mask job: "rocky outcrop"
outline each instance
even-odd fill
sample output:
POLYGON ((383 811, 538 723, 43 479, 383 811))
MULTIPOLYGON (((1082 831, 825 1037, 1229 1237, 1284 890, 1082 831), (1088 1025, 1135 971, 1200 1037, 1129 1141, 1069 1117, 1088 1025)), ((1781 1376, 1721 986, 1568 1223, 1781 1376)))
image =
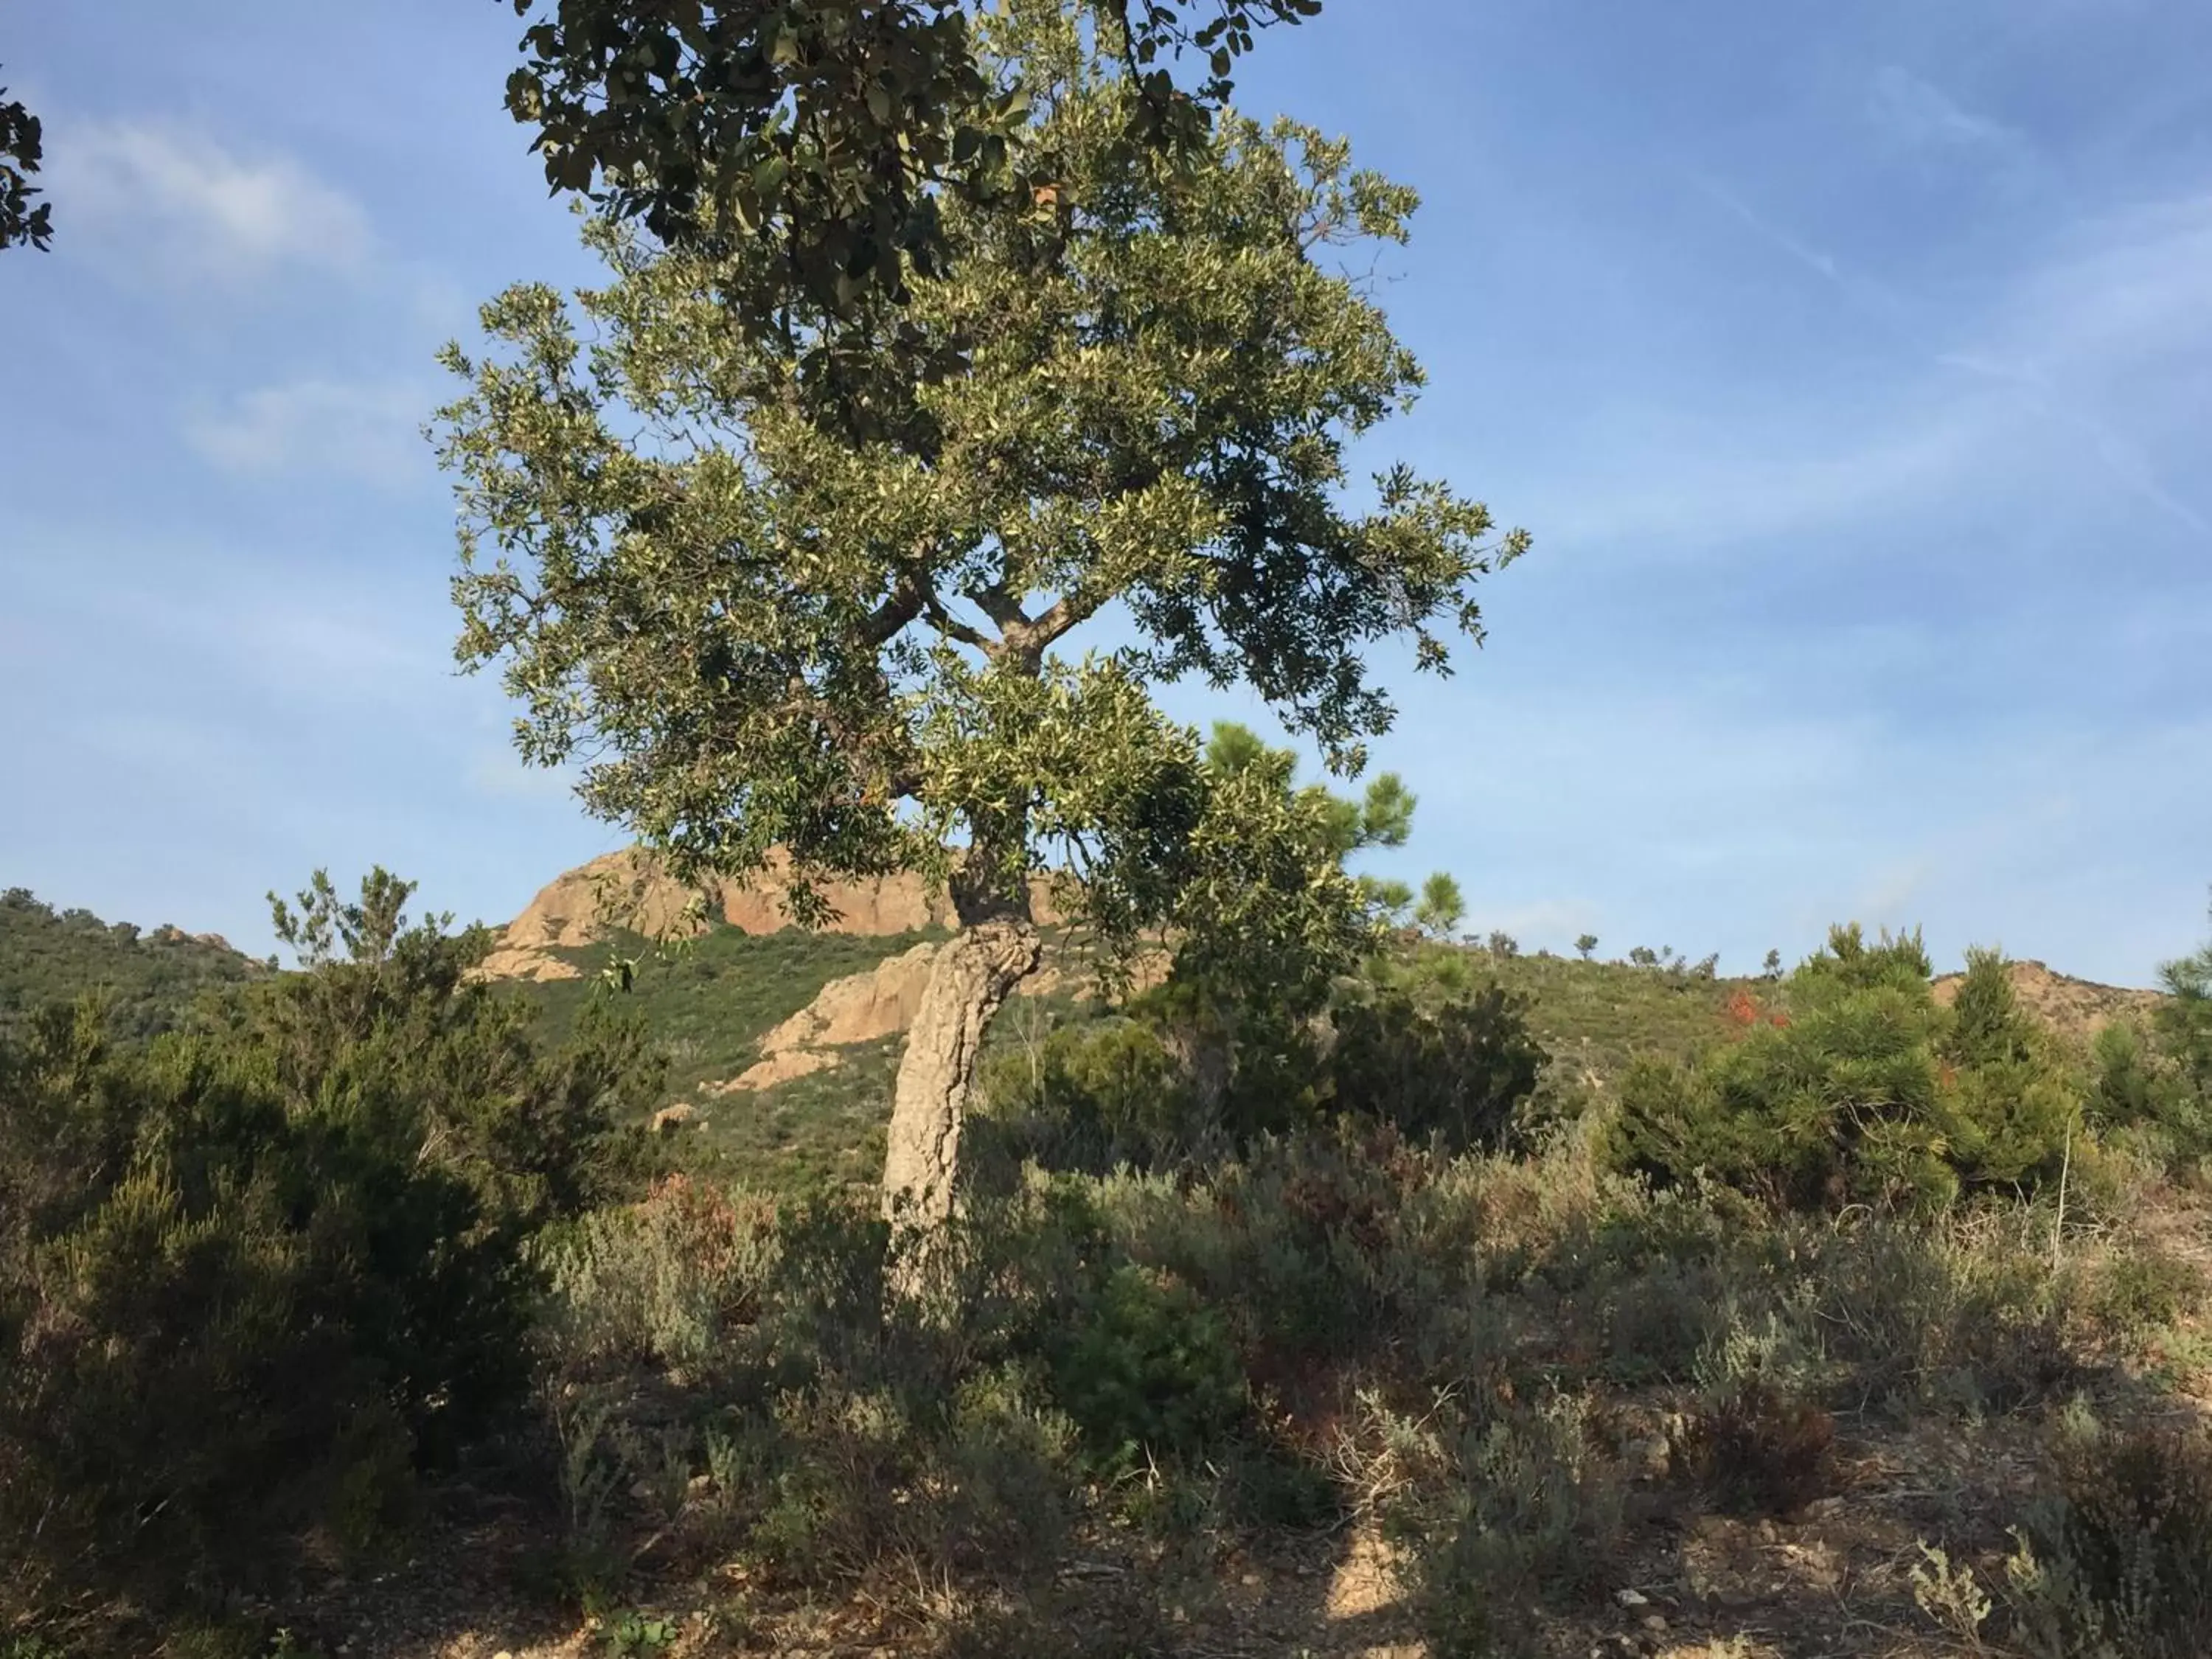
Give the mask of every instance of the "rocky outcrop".
POLYGON ((808 1006, 770 1030, 760 1042, 761 1059, 737 1078, 709 1088, 715 1093, 761 1090, 837 1065, 839 1048, 902 1034, 911 1024, 921 1001, 939 945, 925 942, 866 971, 828 983, 808 1006))
POLYGON ((769 1053, 735 1079, 703 1085, 702 1092, 717 1095, 762 1091, 838 1066, 842 1060, 838 1051, 799 1048, 769 1053))
MULTIPOLYGON (((736 1078, 706 1086, 706 1092, 717 1095, 763 1090, 839 1065, 843 1047, 905 1035, 916 1020, 941 945, 925 941, 868 970, 829 982, 808 1006, 770 1030, 759 1042, 761 1059, 736 1078)), ((1048 949, 1043 963, 1013 988, 1016 996, 1048 996, 1091 984, 1088 967, 1060 949, 1048 949)), ((1170 961, 1164 951, 1141 954, 1133 966, 1132 989, 1140 989, 1161 981, 1170 961)))
POLYGON ((581 978, 582 970, 574 964, 543 949, 509 949, 504 946, 494 949, 471 971, 474 977, 489 980, 515 980, 540 982, 581 978))
POLYGON ((808 1007, 773 1030, 762 1042, 764 1052, 834 1046, 872 1041, 904 1032, 912 1023, 927 983, 938 945, 925 942, 880 963, 874 969, 839 979, 825 986, 808 1007))
MULTIPOLYGON (((780 852, 748 883, 718 878, 693 888, 674 880, 659 858, 641 848, 629 848, 594 859, 550 882, 501 932, 496 947, 477 970, 483 978, 573 978, 578 970, 551 952, 589 945, 622 931, 655 939, 690 938, 714 922, 755 933, 775 933, 792 924, 784 908, 789 861, 780 852)), ((886 936, 954 925, 950 899, 918 876, 902 874, 877 879, 824 884, 820 890, 835 915, 826 931, 866 936, 886 936)), ((1056 920, 1048 879, 1033 881, 1030 901, 1036 921, 1048 925, 1056 920)))
MULTIPOLYGON (((2014 993, 2023 1008, 2060 1035, 2071 1039, 2086 1039, 2117 1020, 2148 1014, 2163 1000, 2162 994, 2150 990, 2100 985, 2055 972, 2040 961, 2022 959, 2007 965, 2014 993)), ((1931 988, 1939 1005, 1948 1006, 1954 1001, 1964 975, 1954 974, 1936 977, 1931 988)))

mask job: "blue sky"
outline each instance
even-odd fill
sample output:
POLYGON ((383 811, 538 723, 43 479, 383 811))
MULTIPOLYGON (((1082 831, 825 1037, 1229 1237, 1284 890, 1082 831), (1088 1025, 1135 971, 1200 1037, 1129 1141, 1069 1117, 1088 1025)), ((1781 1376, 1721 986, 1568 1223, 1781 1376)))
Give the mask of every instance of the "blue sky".
MULTIPOLYGON (((1444 475, 1535 536, 1535 551, 1487 588, 1491 643, 1449 682, 1406 682, 1398 729, 1375 752, 1422 797, 1413 843, 1376 868, 1459 875, 1475 927, 1559 949, 1588 928, 1610 955, 1647 943, 1741 967, 1814 949, 1831 920, 1923 927, 1941 963, 1976 941, 2124 984, 2200 942, 2212 869, 2212 9, 2177 0, 1881 0, 1850 7, 1333 0, 1319 21, 1262 38, 1242 101, 1351 135, 1358 157, 1420 189, 1413 244, 1384 261, 1383 303, 1431 371, 1431 392, 1370 450, 1444 475)), ((512 757, 497 685, 453 674, 451 498, 416 429, 445 389, 431 354, 510 280, 589 281, 592 270, 498 102, 519 26, 495 0, 386 0, 375 6, 0 3, 3 78, 46 117, 55 251, 0 257, 0 882, 147 926, 166 920, 270 949, 264 890, 384 863, 419 881, 432 907, 500 921, 554 873, 622 840, 512 757)), ((1180 698, 1189 718, 1248 709, 1180 698)))

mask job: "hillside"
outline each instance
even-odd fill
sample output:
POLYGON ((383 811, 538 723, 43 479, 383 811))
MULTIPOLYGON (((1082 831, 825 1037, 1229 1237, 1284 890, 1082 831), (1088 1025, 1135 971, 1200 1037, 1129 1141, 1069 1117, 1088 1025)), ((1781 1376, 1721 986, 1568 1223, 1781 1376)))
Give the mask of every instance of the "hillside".
POLYGON ((267 966, 237 951, 217 934, 189 934, 167 924, 146 932, 128 922, 108 923, 85 909, 56 910, 22 888, 0 892, 0 1035, 13 1030, 32 1010, 49 1002, 70 1001, 90 992, 110 997, 112 1028, 118 1036, 140 1039, 174 1026, 198 996, 216 987, 238 983, 268 971, 267 966))
MULTIPOLYGON (((1311 1122, 1221 1162, 1103 1169, 1046 1160, 1002 1181, 1030 1124, 995 1091, 975 1140, 970 1303, 886 1316, 872 1192, 902 1036, 947 929, 896 888, 855 895, 847 932, 732 926, 726 895, 696 930, 651 872, 615 863, 623 908, 600 921, 599 872, 571 872, 505 932, 534 965, 503 986, 556 1039, 598 999, 618 998, 667 1057, 659 1152, 549 1232, 550 1298, 533 1328, 562 1473, 422 1477, 412 1548, 373 1574, 310 1567, 252 1616, 281 1632, 220 1652, 386 1659, 908 1653, 953 1659, 1309 1653, 1319 1659, 1573 1659, 1598 1650, 1672 1659, 1916 1659, 2032 1651, 1995 1639, 2045 1604, 1977 1601, 2019 1579, 2012 1527, 2082 1480, 2084 1422, 2121 1448, 2196 1457, 2147 1437, 2212 1395, 2202 1188, 2075 1151, 2069 1226, 2045 1198, 1999 1193, 1936 1216, 1770 1212, 1737 1190, 1619 1181, 1593 1135, 1462 1153, 1398 1135, 1393 1117, 1311 1122), (629 963, 626 994, 601 970, 629 963)), ((1493 980, 1523 998, 1560 1106, 1607 1098, 1638 1059, 1687 1055, 1772 1018, 1814 1032, 1816 987, 1404 939, 1380 973, 1465 993, 1493 980)), ((12 893, 0 909, 0 974, 36 1001, 100 982, 126 992, 137 1029, 158 1029, 206 985, 263 971, 216 940, 133 931, 12 893)), ((1045 964, 991 1030, 1003 1057, 1101 1016, 1069 933, 1052 927, 1045 964)), ((124 1256, 136 1232, 85 1234, 111 1271, 65 1279, 62 1251, 27 1257, 55 1297, 143 1281, 110 1322, 176 1301, 175 1253, 124 1256)), ((2021 962, 2011 969, 2023 1005, 2071 1040, 2151 1000, 2021 962)), ((18 1446, 63 1443, 38 1425, 113 1409, 65 1376, 16 1419, 18 1446)), ((381 1024, 358 1054, 432 1055, 429 1093, 490 1054, 388 1042, 381 1024)), ((145 1146, 205 1158, 225 1120, 198 1116, 145 1146)), ((21 1167, 71 1172, 68 1141, 18 1135, 21 1167)), ((557 1103, 492 1066, 489 1110, 557 1103)), ((228 1413, 202 1412, 193 1443, 233 1448, 228 1413)), ((410 1169, 452 1132, 426 1121, 410 1169)), ((505 1021, 494 1016, 476 1030, 506 1054, 505 1021)), ((152 1643, 25 1651, 153 1651, 152 1643)))
MULTIPOLYGON (((2082 1041, 2113 1022, 2146 1016, 2164 1000, 2161 992, 2108 986, 2059 974, 2037 960, 2021 960, 2009 964, 2008 969, 2015 994, 2029 1012, 2063 1036, 2082 1041)), ((1948 1006, 1954 999, 1962 975, 1939 975, 1932 985, 1937 1002, 1948 1006)))
MULTIPOLYGON (((688 890, 638 849, 624 849, 556 876, 504 929, 483 974, 514 981, 538 1007, 541 1035, 562 1036, 591 999, 607 994, 601 971, 620 959, 636 963, 628 997, 671 1060, 661 1105, 692 1139, 746 1172, 780 1182, 801 1176, 872 1179, 902 1036, 926 970, 927 947, 947 936, 950 914, 911 876, 828 889, 838 921, 814 934, 789 927, 780 908, 780 865, 752 888, 724 883, 688 890)), ((1605 1094, 1638 1055, 1688 1055, 1726 1031, 1732 1001, 1773 996, 1769 982, 1535 954, 1498 957, 1480 948, 1462 948, 1468 969, 1529 999, 1531 1027, 1553 1059, 1547 1088, 1556 1094, 1605 1094)), ((2011 971, 2023 1005, 2069 1042, 2156 1005, 2159 994, 2096 984, 2021 961, 2011 971)), ((990 1051, 1034 1042, 1053 1024, 1095 1017, 1081 962, 1066 957, 1048 924, 1049 964, 992 1028, 990 1051)), ((1939 1001, 1955 994, 1956 974, 1934 981, 1939 1001)), ((1049 923, 1050 897, 1040 882, 1035 898, 1049 923)))

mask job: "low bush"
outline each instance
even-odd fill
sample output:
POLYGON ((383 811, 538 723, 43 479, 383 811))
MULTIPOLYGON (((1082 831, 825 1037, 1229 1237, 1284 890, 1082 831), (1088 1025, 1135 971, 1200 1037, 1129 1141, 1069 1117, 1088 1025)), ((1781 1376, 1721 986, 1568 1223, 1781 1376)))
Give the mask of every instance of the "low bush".
POLYGON ((2212 1630, 2212 1436, 2196 1426, 2100 1436, 2061 1450, 2057 1491, 2015 1532, 2020 1547, 2008 1565, 2018 1640, 2039 1659, 2194 1659, 2204 1652, 2206 1632, 2212 1630))
POLYGON ((2138 1239, 2116 1248, 2101 1261, 2084 1294, 2091 1313, 2103 1328, 2124 1341, 2136 1343, 2201 1310, 2206 1289, 2201 1271, 2192 1263, 2138 1239))
POLYGON ((1434 1142, 1447 1152, 1494 1149, 1506 1143, 1518 1112, 1537 1089, 1547 1057, 1526 1026, 1526 1003, 1492 982, 1465 996, 1441 999, 1425 1006, 1407 990, 1392 987, 1337 1009, 1328 1071, 1336 1108, 1393 1127, 1414 1141, 1434 1142))
POLYGON ((774 1579, 811 1584, 854 1582, 885 1571, 1018 1579, 1048 1557, 1090 1474, 1130 1438, 1172 1455, 1193 1425, 1212 1431, 1188 1395, 1195 1378, 1241 1386, 1233 1356, 1205 1348, 1206 1316, 1164 1286, 1157 1298, 1115 1278, 1097 1218, 1070 1177, 975 1202, 927 1261, 919 1295, 889 1297, 902 1246, 872 1212, 831 1197, 777 1206, 693 1178, 665 1181, 641 1201, 562 1231, 544 1247, 552 1288, 546 1404, 567 1449, 571 1560, 586 1575, 611 1559, 608 1540, 624 1534, 652 1535, 669 1565, 693 1570, 738 1552, 774 1579), (1064 1382, 1082 1420, 1059 1397, 1064 1382))
POLYGON ((2077 1101, 2066 1064, 2016 1003, 2002 957, 1970 951, 1968 969, 1951 1010, 1935 1003, 1927 956, 1916 936, 1868 943, 1856 927, 1832 930, 1827 949, 1805 962, 1787 981, 1787 1018, 1749 1026, 1691 1066, 1644 1059, 1626 1078, 1610 1153, 1620 1166, 1672 1184, 1705 1174, 1785 1208, 1842 1210, 1850 1205, 1938 1209, 1965 1191, 2034 1192, 2068 1165, 2077 1101))
POLYGON ((538 1053, 516 1007, 462 976, 483 940, 402 917, 408 887, 376 872, 356 905, 342 904, 319 876, 301 915, 277 915, 309 968, 248 988, 220 1024, 137 1049, 112 1049, 91 1013, 47 1010, 22 1043, 0 1046, 0 1342, 9 1383, 0 1394, 0 1556, 15 1565, 0 1619, 128 1595, 156 1608, 280 1580, 305 1556, 368 1549, 404 1517, 413 1472, 449 1460, 520 1401, 529 1381, 537 1279, 526 1254, 532 1233, 611 1189, 622 1164, 612 1116, 650 1076, 635 1031, 600 1023, 561 1054, 538 1053))
POLYGON ((742 1541, 754 1559, 786 1580, 811 1583, 864 1581, 889 1567, 939 1579, 948 1573, 1017 1583, 1051 1561, 1075 1503, 1073 1431, 1018 1368, 995 1368, 969 1381, 932 1413, 916 1414, 889 1391, 851 1391, 830 1383, 779 1395, 757 1440, 744 1500, 753 1505, 742 1541))
POLYGON ((1245 1375, 1221 1318, 1202 1304, 1187 1285, 1157 1271, 1127 1263, 1113 1271, 1054 1344, 1053 1364, 1054 1395, 1085 1435, 1094 1456, 1109 1471, 1127 1469, 1149 1455, 1166 1458, 1192 1458, 1208 1450, 1243 1419, 1250 1405, 1245 1375))
POLYGON ((2202 1176, 2212 1158, 2212 944, 2192 955, 2162 965, 2160 977, 2166 997, 2144 1022, 2118 1021, 2097 1033, 2091 1048, 2088 1112, 2100 1129, 2134 1146, 2161 1170, 2202 1176))
POLYGON ((2040 1235, 2031 1243, 2013 1216, 1996 1213, 1917 1223, 1898 1217, 1808 1231, 1793 1242, 1806 1291, 1803 1317, 1838 1370, 1838 1386, 1852 1407, 1872 1405, 1899 1414, 1935 1407, 1975 1415, 2009 1412, 2055 1398, 2082 1380, 2086 1360, 2069 1328, 2080 1280, 2054 1273, 2040 1235))
POLYGON ((990 1120, 978 1126, 987 1149, 994 1132, 1010 1139, 1001 1160, 1015 1164, 1026 1155, 1054 1168, 1103 1171, 1121 1163, 1150 1168, 1194 1140, 1198 1129, 1191 1081, 1157 1024, 1137 1018, 1115 1018, 1085 1025, 1054 1028, 1031 1050, 1006 1049, 990 1057, 979 1085, 990 1120))
POLYGON ((545 1333, 562 1377, 573 1381, 638 1364, 657 1365, 681 1374, 711 1366, 723 1352, 732 1332, 757 1320, 775 1261, 775 1211, 774 1204, 681 1174, 664 1177, 635 1205, 602 1208, 544 1235, 533 1251, 550 1282, 545 1333))
POLYGON ((1781 1516, 1798 1510, 1832 1489, 1834 1421, 1828 1413, 1770 1379, 1751 1376, 1707 1398, 1690 1417, 1685 1449, 1691 1470, 1720 1509, 1729 1512, 1781 1516))
POLYGON ((1465 1240, 1469 1209, 1430 1188, 1437 1161, 1385 1132, 1346 1123, 1256 1144, 1244 1159, 1218 1168, 1185 1191, 1160 1178, 1108 1182, 1102 1198, 1122 1247, 1138 1260, 1174 1274, 1222 1313, 1252 1370, 1263 1376, 1332 1360, 1469 1310, 1458 1291, 1480 1279, 1480 1255, 1452 1246, 1465 1240))
POLYGON ((1474 983, 1457 954, 1413 951, 1399 959, 1379 957, 1340 986, 1323 1019, 1299 1019, 1175 979, 1132 1000, 1125 1014, 1053 1030, 1039 1042, 1000 1050, 985 1068, 981 1091, 993 1126, 988 1137, 1006 1141, 1001 1161, 1030 1155, 1053 1166, 1101 1172, 1123 1163, 1142 1169, 1215 1163, 1243 1153, 1262 1137, 1299 1133, 1332 1116, 1351 1115, 1452 1152, 1500 1147, 1530 1127, 1522 1120, 1543 1077, 1547 1055, 1527 1027, 1528 1000, 1489 981, 1474 983))
POLYGON ((1478 1659, 1541 1650, 1532 1645, 1533 1613, 1543 1603, 1587 1599, 1604 1589, 1620 1557, 1624 1538, 1625 1490, 1618 1471, 1598 1450, 1588 1401, 1562 1395, 1535 1408, 1493 1415, 1469 1423, 1460 1433, 1452 1486, 1441 1499, 1422 1499, 1400 1511, 1395 1528, 1410 1546, 1414 1594, 1431 1650, 1440 1659, 1478 1659))

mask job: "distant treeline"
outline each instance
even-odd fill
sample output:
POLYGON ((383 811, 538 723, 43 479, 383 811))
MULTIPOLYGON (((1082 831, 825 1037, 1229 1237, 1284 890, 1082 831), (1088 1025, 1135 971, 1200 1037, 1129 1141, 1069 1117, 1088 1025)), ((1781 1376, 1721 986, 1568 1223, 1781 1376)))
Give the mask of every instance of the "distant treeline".
POLYGON ((265 973, 267 967, 216 940, 194 937, 170 926, 143 932, 132 923, 108 923, 84 908, 58 911, 21 887, 0 891, 0 1034, 19 1030, 31 1012, 42 1005, 97 993, 111 1003, 108 1030, 116 1038, 144 1038, 179 1025, 186 1012, 204 991, 265 973))

